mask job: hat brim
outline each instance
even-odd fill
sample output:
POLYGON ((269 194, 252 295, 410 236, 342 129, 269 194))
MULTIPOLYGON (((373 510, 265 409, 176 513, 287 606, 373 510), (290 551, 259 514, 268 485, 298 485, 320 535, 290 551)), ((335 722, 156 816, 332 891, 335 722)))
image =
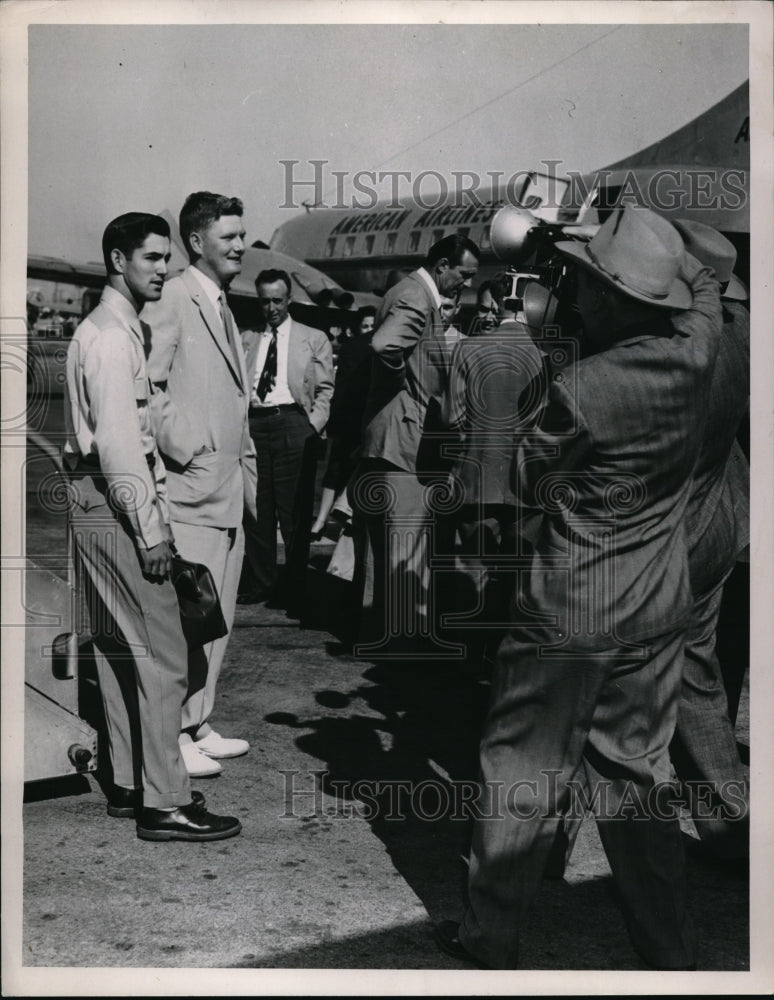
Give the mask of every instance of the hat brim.
POLYGON ((733 272, 726 288, 721 294, 721 298, 742 301, 746 301, 749 297, 749 293, 745 285, 733 272))
POLYGON ((588 256, 585 250, 587 243, 579 241, 560 241, 555 244, 556 249, 582 267, 595 275, 599 280, 613 288, 622 294, 657 308, 684 310, 690 308, 693 303, 693 296, 690 287, 683 279, 676 277, 668 295, 664 298, 656 299, 640 292, 634 290, 614 278, 596 265, 588 256))

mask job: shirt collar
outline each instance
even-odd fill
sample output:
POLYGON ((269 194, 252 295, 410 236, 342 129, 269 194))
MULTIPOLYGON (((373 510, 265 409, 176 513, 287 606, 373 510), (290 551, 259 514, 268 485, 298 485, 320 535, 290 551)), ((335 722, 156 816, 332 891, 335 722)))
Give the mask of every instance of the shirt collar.
POLYGON ((109 285, 106 285, 103 289, 101 297, 101 301, 117 316, 135 331, 139 329, 139 317, 137 312, 132 303, 121 293, 109 285))
MULTIPOLYGON (((283 336, 289 334, 291 325, 291 318, 289 315, 277 328, 278 337, 281 333, 283 336)), ((268 325, 263 332, 267 336, 271 334, 271 329, 268 325)))
POLYGON ((205 274, 194 265, 190 265, 189 270, 198 282, 213 305, 218 305, 222 290, 209 276, 205 274))
POLYGON ((431 294, 436 308, 440 309, 441 297, 433 279, 424 267, 420 267, 416 272, 416 275, 424 282, 431 294))

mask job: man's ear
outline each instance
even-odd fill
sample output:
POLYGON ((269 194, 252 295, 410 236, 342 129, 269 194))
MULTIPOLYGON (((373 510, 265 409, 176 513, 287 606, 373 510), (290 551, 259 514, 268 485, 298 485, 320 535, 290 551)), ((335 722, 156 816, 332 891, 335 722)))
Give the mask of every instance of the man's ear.
POLYGON ((189 244, 192 250, 197 256, 201 256, 202 252, 202 243, 201 234, 195 231, 190 233, 188 239, 189 244))
POLYGON ((123 274, 125 270, 126 258, 123 252, 117 248, 113 248, 110 253, 110 260, 115 273, 123 274))

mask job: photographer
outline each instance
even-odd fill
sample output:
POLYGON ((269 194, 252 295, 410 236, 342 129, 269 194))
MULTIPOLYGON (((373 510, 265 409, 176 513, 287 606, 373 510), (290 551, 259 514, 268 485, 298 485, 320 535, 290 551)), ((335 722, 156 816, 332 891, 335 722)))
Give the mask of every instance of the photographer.
POLYGON ((678 818, 656 809, 668 744, 674 731, 681 680, 683 644, 693 605, 684 520, 693 467, 700 451, 720 330, 719 291, 709 271, 687 256, 676 228, 650 210, 628 206, 612 214, 589 242, 558 242, 555 248, 577 267, 577 303, 583 323, 585 357, 554 375, 539 426, 518 449, 521 501, 536 512, 532 567, 521 575, 514 603, 520 618, 500 645, 492 685, 492 698, 481 744, 482 790, 512 789, 512 812, 474 824, 467 911, 460 926, 447 921, 437 927, 437 941, 445 951, 499 969, 519 967, 519 927, 538 888, 570 800, 572 779, 584 777, 634 948, 650 967, 673 970, 696 968, 694 933, 687 906, 683 849, 678 818), (669 319, 671 310, 689 311, 691 321, 678 332, 669 319))

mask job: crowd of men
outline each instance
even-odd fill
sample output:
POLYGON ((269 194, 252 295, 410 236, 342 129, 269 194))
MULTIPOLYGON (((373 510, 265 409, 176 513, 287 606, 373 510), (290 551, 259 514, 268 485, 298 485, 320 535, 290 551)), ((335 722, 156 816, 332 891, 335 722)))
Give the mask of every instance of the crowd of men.
POLYGON ((102 242, 108 280, 99 304, 77 329, 68 352, 65 459, 72 485, 72 531, 87 593, 113 776, 106 786, 109 814, 135 817, 141 839, 215 840, 240 833, 239 820, 211 813, 189 779, 220 772, 223 760, 249 752, 246 740, 217 732, 211 721, 228 637, 188 649, 169 572, 173 553, 209 566, 229 627, 237 604, 277 599, 291 610, 303 595, 311 535, 319 535, 334 504, 343 503, 353 519, 352 600, 360 614, 353 647, 359 656, 417 662, 472 656, 491 664, 491 701, 481 740, 481 802, 507 791, 508 809, 491 802, 473 827, 466 916, 435 928, 440 948, 487 968, 517 968, 520 925, 548 868, 570 857, 578 824, 577 791, 595 815, 633 946, 654 969, 691 969, 696 961, 675 788, 686 798, 706 849, 719 856, 742 858, 747 850, 747 791, 714 644, 723 585, 747 541, 747 462, 735 439, 749 399, 749 322, 732 246, 716 231, 697 223, 672 224, 650 210, 628 206, 611 214, 592 239, 559 241, 555 248, 574 277, 580 336, 549 338, 524 323, 519 303, 491 281, 479 286, 475 336, 463 336, 454 323, 462 292, 477 277, 480 249, 462 234, 445 237, 431 248, 423 266, 387 291, 378 310, 358 314, 357 335, 340 347, 336 370, 328 336, 291 318, 291 279, 279 269, 258 274, 256 328, 239 333, 225 297, 245 250, 241 201, 201 191, 185 199, 179 229, 191 264, 166 283, 171 233, 161 217, 132 212, 109 223, 102 242), (327 426, 330 443, 321 507, 313 524, 316 463, 327 426), (277 525, 285 545, 284 573, 277 564, 277 525))

